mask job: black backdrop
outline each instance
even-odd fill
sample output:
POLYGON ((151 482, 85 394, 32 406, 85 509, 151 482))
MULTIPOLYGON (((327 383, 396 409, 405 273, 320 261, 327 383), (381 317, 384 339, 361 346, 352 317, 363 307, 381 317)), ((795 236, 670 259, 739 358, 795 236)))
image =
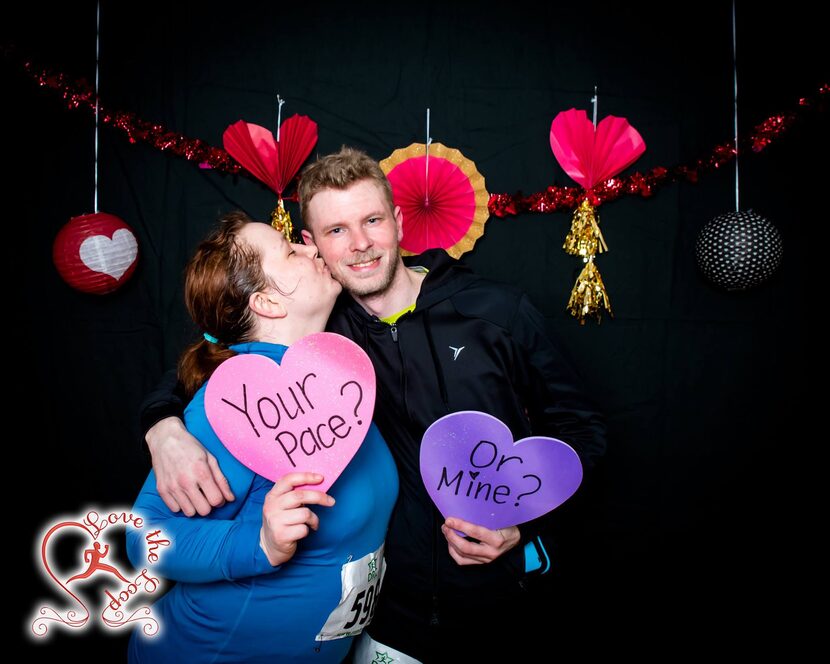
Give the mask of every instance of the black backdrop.
MULTIPOLYGON (((590 649, 612 645, 619 652, 642 653, 666 633, 680 650, 726 633, 739 648, 768 643, 780 618, 791 615, 795 594, 812 577, 811 554, 796 518, 804 506, 793 494, 812 458, 808 419, 806 320, 816 294, 807 270, 826 167, 808 164, 827 147, 826 118, 804 123, 766 151, 741 160, 741 204, 773 220, 784 238, 784 262, 772 281, 747 293, 725 293, 705 283, 694 266, 694 242, 704 223, 735 208, 732 165, 693 184, 666 185, 650 200, 625 198, 601 208, 603 231, 611 251, 598 260, 616 317, 580 327, 564 310, 579 265, 560 249, 570 221, 569 213, 488 220, 485 235, 465 258, 476 271, 525 288, 566 346, 610 423, 608 455, 579 500, 563 509, 570 535, 553 557, 559 575, 550 588, 551 652, 570 640, 590 649)), ((535 7, 519 1, 497 6, 426 1, 409 5, 276 3, 102 3, 101 92, 103 103, 219 146, 224 128, 239 118, 273 127, 277 93, 287 100, 282 115, 307 114, 319 124, 318 154, 355 144, 377 158, 424 138, 425 108, 431 107, 431 136, 474 160, 490 192, 538 191, 551 184, 570 184, 548 148, 549 123, 560 109, 589 108, 594 84, 599 88, 599 115, 626 116, 648 143, 635 169, 689 163, 732 135, 732 3, 601 5, 535 7)), ((51 262, 51 241, 67 219, 92 209, 93 121, 88 113, 67 110, 55 94, 38 89, 16 63, 19 56, 94 80, 95 4, 85 1, 58 9, 23 8, 23 21, 5 25, 3 78, 9 222, 6 260, 12 271, 6 293, 23 299, 6 315, 9 352, 29 394, 14 385, 8 421, 22 420, 21 433, 12 435, 6 475, 14 522, 14 568, 24 586, 14 601, 19 635, 27 632, 35 606, 59 603, 35 570, 35 534, 56 515, 131 504, 150 465, 137 431, 137 404, 192 336, 181 301, 181 270, 188 255, 222 212, 238 208, 264 219, 275 204, 271 192, 249 179, 220 174, 128 140, 112 128, 101 128, 99 208, 123 218, 137 233, 142 257, 133 278, 114 295, 99 297, 76 293, 60 280, 51 262)), ((738 6, 739 110, 743 129, 811 94, 828 74, 816 16, 802 13, 763 14, 749 2, 738 6)), ((122 658, 126 637, 93 631, 82 636, 59 631, 46 644, 28 645, 33 657, 106 652, 114 662, 122 658)))

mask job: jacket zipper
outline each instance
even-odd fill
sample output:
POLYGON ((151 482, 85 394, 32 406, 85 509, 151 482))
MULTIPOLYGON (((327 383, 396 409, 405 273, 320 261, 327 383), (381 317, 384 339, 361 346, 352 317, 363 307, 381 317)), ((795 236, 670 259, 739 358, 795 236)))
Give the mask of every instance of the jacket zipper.
MULTIPOLYGON (((438 537, 437 533, 438 523, 435 516, 435 512, 433 509, 432 514, 432 605, 430 609, 429 624, 434 627, 438 626, 439 619, 438 612, 438 537)), ((403 354, 403 349, 398 342, 398 327, 396 323, 392 323, 389 327, 389 334, 392 335, 392 341, 398 348, 398 356, 401 362, 401 394, 403 394, 403 400, 404 410, 410 419, 412 416, 409 411, 409 404, 406 397, 406 369, 403 354)))
POLYGON ((397 325, 394 323, 390 325, 390 332, 392 339, 398 350, 401 372, 401 392, 403 396, 404 409, 407 417, 412 418, 408 407, 407 390, 407 383, 405 367, 405 360, 402 347, 399 343, 398 338, 399 337, 397 325))
MULTIPOLYGON (((437 571, 438 545, 436 512, 432 510, 432 602, 430 613, 429 624, 434 627, 437 627, 439 623, 439 618, 437 588, 437 571)), ((401 381, 404 406, 407 416, 411 418, 408 406, 406 376, 404 357, 402 348, 398 341, 398 326, 394 323, 390 325, 390 332, 393 342, 397 346, 401 365, 401 381)))

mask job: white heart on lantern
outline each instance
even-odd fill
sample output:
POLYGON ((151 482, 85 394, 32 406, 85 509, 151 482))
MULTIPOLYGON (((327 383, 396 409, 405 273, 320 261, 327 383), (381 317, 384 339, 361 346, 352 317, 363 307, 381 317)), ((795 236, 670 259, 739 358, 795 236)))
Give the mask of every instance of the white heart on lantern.
POLYGON ((108 275, 117 280, 127 271, 134 261, 137 255, 138 249, 136 238, 129 230, 123 228, 116 231, 111 238, 101 235, 97 235, 86 238, 81 244, 79 252, 81 260, 90 270, 108 275))

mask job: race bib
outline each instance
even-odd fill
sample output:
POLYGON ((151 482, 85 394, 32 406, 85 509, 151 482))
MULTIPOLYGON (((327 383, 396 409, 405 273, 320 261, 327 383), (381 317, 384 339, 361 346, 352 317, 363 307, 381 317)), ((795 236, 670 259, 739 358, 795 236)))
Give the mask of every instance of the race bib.
POLYGON ((370 623, 374 613, 377 598, 385 571, 383 552, 384 548, 382 544, 377 551, 343 565, 341 571, 341 598, 338 605, 331 614, 316 637, 318 641, 332 640, 357 635, 370 623))
POLYGON ((357 639, 357 643, 352 661, 353 664, 422 664, 422 662, 401 652, 372 639, 366 631, 357 639))

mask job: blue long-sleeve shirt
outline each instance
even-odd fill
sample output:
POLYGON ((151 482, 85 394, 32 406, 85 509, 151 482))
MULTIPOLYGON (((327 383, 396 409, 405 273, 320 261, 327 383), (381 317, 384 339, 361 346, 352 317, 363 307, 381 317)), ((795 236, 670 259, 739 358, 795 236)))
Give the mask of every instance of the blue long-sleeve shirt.
MULTIPOLYGON (((205 413, 203 385, 184 412, 187 429, 215 456, 237 499, 213 510, 209 516, 189 518, 170 512, 158 494, 154 472, 150 472, 133 509, 147 520, 144 532, 159 528, 172 545, 159 551, 160 560, 150 568, 156 574, 179 583, 151 608, 161 627, 161 634, 151 638, 135 632, 129 648, 130 662, 224 662, 291 661, 340 662, 347 653, 351 638, 319 642, 314 639, 341 598, 341 567, 376 550, 382 545, 399 484, 393 458, 373 423, 360 449, 328 492, 337 499, 334 507, 312 507, 319 517, 319 528, 300 541, 294 558, 278 567, 272 567, 259 546, 263 501, 274 484, 241 464, 227 451, 210 426, 205 413)), ((147 546, 142 532, 131 528, 128 534, 128 554, 134 565, 146 566, 147 546)), ((260 342, 232 346, 237 353, 257 353, 280 362, 287 347, 260 342)))

